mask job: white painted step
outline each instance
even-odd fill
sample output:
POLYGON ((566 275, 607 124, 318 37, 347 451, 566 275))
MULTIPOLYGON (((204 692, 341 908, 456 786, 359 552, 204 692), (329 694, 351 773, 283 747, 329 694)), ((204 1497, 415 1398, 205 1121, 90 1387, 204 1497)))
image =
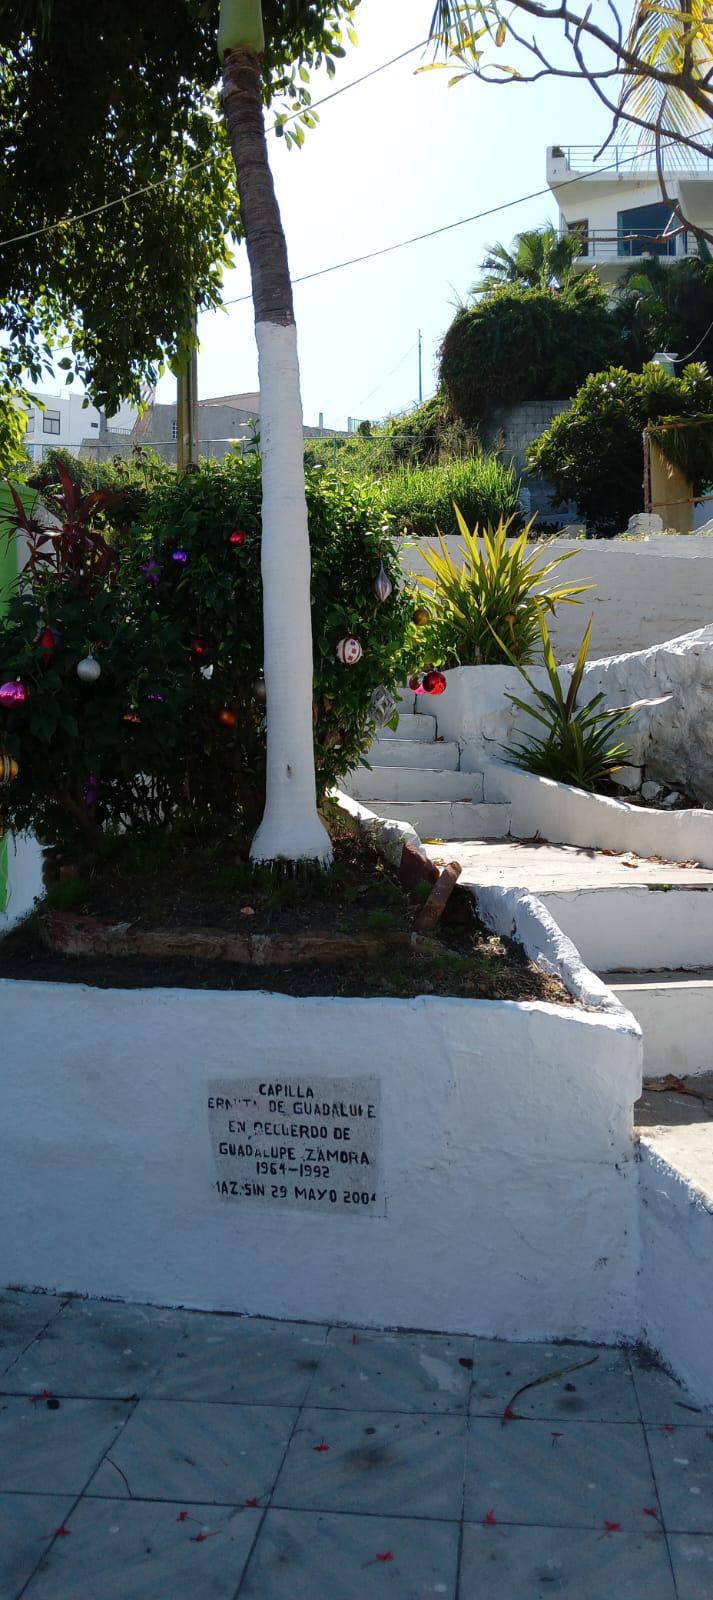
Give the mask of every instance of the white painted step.
POLYGON ((694 1076, 713 1071, 713 968, 700 968, 696 970, 604 972, 601 977, 639 1021, 644 1037, 644 1072, 646 1077, 662 1077, 669 1073, 679 1076, 694 1076))
POLYGON ((372 766, 424 768, 455 771, 459 765, 459 745, 454 742, 441 742, 429 743, 415 740, 399 739, 392 734, 387 737, 381 734, 367 753, 367 758, 372 766))
POLYGON ((377 733, 377 743, 387 738, 391 739, 412 740, 421 742, 428 741, 435 741, 437 729, 436 718, 431 715, 417 715, 408 713, 400 715, 397 730, 386 729, 383 733, 377 733))
POLYGON ((464 773, 453 770, 378 764, 370 771, 363 766, 351 773, 342 785, 351 796, 367 805, 373 802, 468 801, 479 802, 483 801, 484 781, 482 773, 464 773))
POLYGON ((694 971, 709 963, 713 946, 713 887, 675 887, 665 893, 632 883, 627 885, 575 888, 551 888, 539 883, 535 891, 560 927, 572 940, 586 964, 595 972, 618 970, 635 966, 642 970, 668 972, 676 968, 694 971))
POLYGON ((460 840, 503 837, 509 833, 511 815, 510 806, 481 804, 464 801, 447 802, 424 800, 420 802, 385 803, 380 802, 372 808, 383 818, 408 822, 423 839, 460 840))

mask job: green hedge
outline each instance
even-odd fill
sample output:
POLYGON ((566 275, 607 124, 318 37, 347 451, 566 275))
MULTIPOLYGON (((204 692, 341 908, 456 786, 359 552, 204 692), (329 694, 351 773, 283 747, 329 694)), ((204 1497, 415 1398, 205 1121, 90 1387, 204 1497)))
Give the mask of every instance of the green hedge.
POLYGON ((381 489, 384 509, 401 527, 418 536, 432 535, 437 531, 448 534, 457 532, 454 502, 458 506, 469 526, 496 526, 501 518, 519 517, 520 479, 512 465, 504 465, 497 457, 484 455, 440 466, 399 469, 382 480, 381 489))

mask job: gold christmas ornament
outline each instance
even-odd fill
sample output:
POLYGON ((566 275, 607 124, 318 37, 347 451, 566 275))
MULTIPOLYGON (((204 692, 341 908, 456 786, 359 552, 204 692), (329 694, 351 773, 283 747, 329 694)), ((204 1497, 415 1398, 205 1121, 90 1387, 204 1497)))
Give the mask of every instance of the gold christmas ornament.
POLYGON ((17 778, 19 774, 19 769, 18 764, 15 759, 6 752, 0 750, 0 785, 4 784, 8 784, 17 778))
POLYGON ((414 611, 412 619, 414 624, 418 627, 425 627, 431 620, 430 612, 425 607, 421 606, 414 611))

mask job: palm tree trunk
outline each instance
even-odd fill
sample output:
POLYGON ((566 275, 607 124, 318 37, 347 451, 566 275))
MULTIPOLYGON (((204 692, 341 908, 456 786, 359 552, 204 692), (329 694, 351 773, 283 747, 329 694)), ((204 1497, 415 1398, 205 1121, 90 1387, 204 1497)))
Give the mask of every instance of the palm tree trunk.
POLYGON ((262 560, 265 680, 267 695, 267 788, 265 813, 250 850, 254 860, 331 863, 331 843, 317 813, 312 719, 313 679, 309 541, 305 492, 303 426, 296 330, 287 250, 267 153, 263 113, 260 0, 222 0, 220 41, 223 53, 223 104, 236 173, 251 274, 259 364, 262 471, 262 560))

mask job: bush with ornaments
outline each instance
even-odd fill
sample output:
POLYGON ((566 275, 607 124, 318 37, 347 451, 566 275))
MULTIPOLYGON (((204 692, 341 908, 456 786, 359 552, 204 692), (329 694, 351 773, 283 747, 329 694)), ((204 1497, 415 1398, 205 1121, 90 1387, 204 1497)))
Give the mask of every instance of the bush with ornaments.
MULTIPOLYGON (((35 830, 43 842, 94 849, 103 833, 122 830, 147 831, 186 820, 203 831, 250 833, 258 820, 264 803, 266 693, 263 670, 260 558, 260 462, 257 454, 204 464, 196 471, 158 483, 147 496, 140 525, 121 528, 121 503, 104 492, 85 493, 61 470, 57 492, 44 494, 47 515, 28 514, 18 496, 9 536, 21 535, 28 556, 0 626, 0 826, 35 830)), ((397 691, 418 661, 418 626, 413 623, 413 603, 401 589, 395 537, 382 515, 378 487, 319 468, 308 472, 307 491, 312 559, 315 756, 322 794, 364 756, 378 728, 395 716, 397 691)))

